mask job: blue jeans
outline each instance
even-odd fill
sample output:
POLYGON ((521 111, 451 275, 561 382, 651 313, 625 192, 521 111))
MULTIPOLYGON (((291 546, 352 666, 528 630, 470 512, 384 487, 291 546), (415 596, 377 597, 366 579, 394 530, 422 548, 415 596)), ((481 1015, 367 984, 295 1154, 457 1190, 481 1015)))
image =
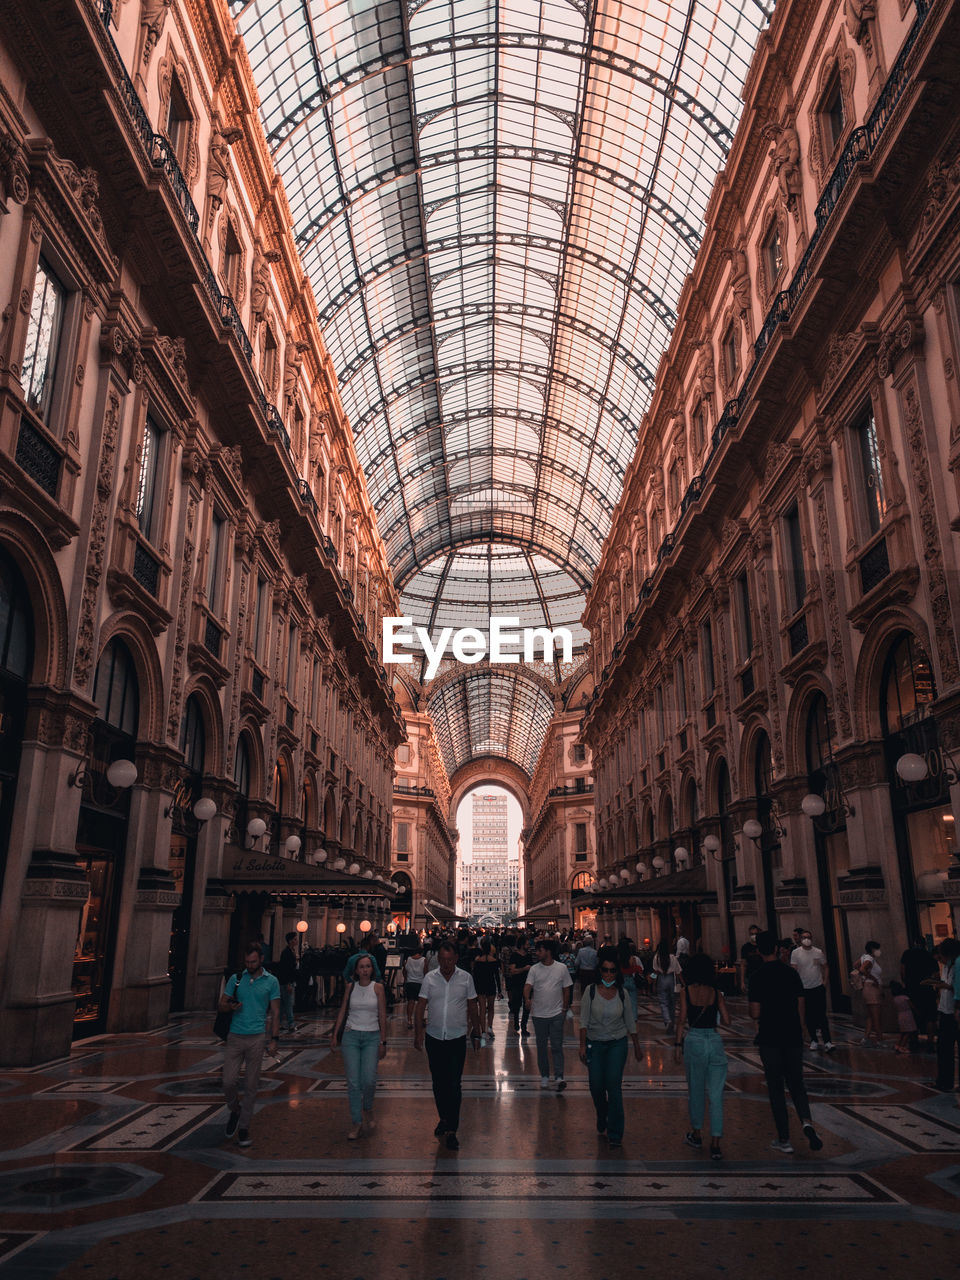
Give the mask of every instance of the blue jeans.
POLYGON ((538 1066, 541 1078, 548 1077, 550 1073, 549 1067, 548 1042, 552 1055, 555 1077, 561 1080, 564 1076, 563 1033, 564 1027, 564 1015, 562 1012, 552 1017, 533 1017, 535 1032, 538 1066))
POLYGON ((628 1053, 628 1037, 616 1040, 587 1042, 587 1064, 590 1090, 596 1110, 598 1132, 606 1131, 609 1138, 614 1141, 622 1141, 624 1126, 624 1112, 622 1090, 622 1080, 628 1053))
POLYGON ((623 981, 623 987, 630 1001, 635 1023, 638 1017, 638 1003, 639 999, 638 990, 635 978, 632 974, 628 974, 623 981))
POLYGON ((656 974, 656 991, 665 1028, 674 1025, 675 995, 675 974, 656 974))
POLYGON ((295 984, 284 984, 280 986, 281 998, 281 1015, 287 1030, 293 1030, 295 1026, 294 1006, 295 994, 295 984))
POLYGON ((703 1129, 705 1102, 709 1098, 711 1138, 722 1137, 723 1105, 723 1092, 728 1070, 727 1058, 719 1031, 704 1028, 689 1030, 684 1040, 684 1058, 688 1089, 688 1103, 691 1128, 698 1131, 703 1129))
POLYGON ((344 1032, 341 1046, 347 1081, 351 1119, 355 1126, 362 1122, 364 1112, 371 1113, 377 1079, 377 1070, 379 1055, 380 1031, 360 1031, 349 1029, 344 1032))

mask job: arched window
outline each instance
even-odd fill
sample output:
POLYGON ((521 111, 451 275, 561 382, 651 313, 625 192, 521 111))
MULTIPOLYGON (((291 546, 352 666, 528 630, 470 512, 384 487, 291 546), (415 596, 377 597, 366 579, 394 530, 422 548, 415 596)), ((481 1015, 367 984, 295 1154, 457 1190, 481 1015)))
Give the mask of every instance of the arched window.
POLYGON ((924 718, 936 696, 932 667, 928 654, 912 635, 904 633, 890 650, 884 668, 881 699, 881 711, 884 735, 896 733, 924 718))
POLYGON ((756 746, 754 765, 754 782, 755 796, 759 799, 765 799, 769 800, 772 777, 772 768, 771 749, 769 739, 766 733, 762 733, 758 738, 756 746))
POLYGON ((251 764, 248 744, 245 736, 241 736, 238 741, 234 767, 234 782, 237 789, 236 804, 236 815, 234 827, 234 841, 241 846, 245 843, 248 818, 248 805, 251 783, 251 764))
POLYGON ((0 668, 24 680, 28 680, 30 669, 30 660, 33 650, 32 627, 32 615, 24 584, 17 569, 2 556, 0 560, 0 668))
POLYGON ((186 767, 195 774, 204 773, 205 751, 205 733, 202 713, 199 701, 195 695, 191 695, 187 700, 181 725, 180 745, 186 767))
POLYGON ((811 703, 807 718, 806 741, 806 753, 808 774, 812 777, 826 769, 833 761, 834 733, 826 696, 822 693, 817 693, 811 703))
POLYGON ((139 720, 139 703, 137 678, 132 658, 125 644, 115 637, 108 645, 101 656, 96 672, 93 693, 93 700, 103 721, 128 737, 136 737, 139 720))

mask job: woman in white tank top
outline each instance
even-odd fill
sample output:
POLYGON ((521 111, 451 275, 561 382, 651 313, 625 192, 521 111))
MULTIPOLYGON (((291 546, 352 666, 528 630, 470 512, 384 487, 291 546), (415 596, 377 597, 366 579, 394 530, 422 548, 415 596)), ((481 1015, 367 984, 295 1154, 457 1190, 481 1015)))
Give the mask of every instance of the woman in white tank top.
POLYGON ((344 1060, 352 1127, 347 1136, 349 1140, 356 1140, 364 1133, 372 1133, 375 1128, 372 1111, 377 1079, 377 1065, 386 1053, 386 1004, 383 983, 373 981, 373 962, 369 956, 363 954, 355 965, 354 981, 346 985, 343 1001, 331 1034, 333 1048, 340 1044, 344 1060))

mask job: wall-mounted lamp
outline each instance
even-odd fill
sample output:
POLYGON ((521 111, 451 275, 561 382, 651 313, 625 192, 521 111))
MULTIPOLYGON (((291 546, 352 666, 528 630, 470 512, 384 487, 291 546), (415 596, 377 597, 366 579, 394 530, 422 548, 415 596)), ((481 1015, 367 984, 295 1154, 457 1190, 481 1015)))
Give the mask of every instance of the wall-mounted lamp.
POLYGON ((759 846, 763 833, 763 825, 756 819, 751 818, 745 821, 742 828, 742 834, 759 846))
POLYGON ((949 785, 953 785, 960 781, 960 772, 950 751, 941 745, 929 752, 929 757, 913 753, 906 753, 898 759, 895 766, 898 776, 907 784, 916 784, 922 782, 934 772, 945 777, 949 785), (934 771, 930 767, 930 758, 934 760, 934 771))
POLYGON ((349 875, 355 876, 359 874, 360 870, 360 865, 356 862, 352 862, 349 867, 349 875))
POLYGON ((302 842, 300 837, 296 834, 292 834, 286 838, 284 845, 285 851, 292 856, 296 856, 300 849, 302 842))
POLYGON ((369 933, 372 927, 370 920, 365 919, 360 922, 360 926, 361 933, 365 934, 369 933))
POLYGON ((658 855, 652 859, 652 864, 655 870, 659 873, 665 867, 665 861, 662 856, 658 855))
POLYGON ((373 873, 372 869, 368 868, 362 873, 364 879, 373 879, 373 873))
POLYGON ((678 868, 685 868, 691 858, 689 852, 684 846, 680 846, 675 849, 673 854, 675 862, 678 868))
POLYGON ((317 863, 321 864, 327 861, 328 855, 326 850, 321 848, 316 851, 314 856, 317 863))
MULTIPOLYGON (((183 777, 177 784, 170 803, 165 807, 163 815, 165 819, 176 815, 183 817, 189 807, 192 790, 192 783, 183 777)), ((192 805, 192 812, 195 819, 201 824, 211 819, 217 811, 216 801, 208 797, 201 797, 192 805)))
POLYGON ((341 922, 336 925, 336 930, 338 934, 342 936, 346 931, 346 927, 345 923, 341 922))
POLYGON ((299 935, 299 949, 298 953, 301 958, 302 955, 304 936, 310 926, 306 920, 299 920, 296 925, 296 930, 299 935))
POLYGON ((334 869, 341 871, 345 869, 346 865, 345 859, 342 857, 338 857, 333 864, 334 869))
POLYGON ((704 839, 703 844, 704 850, 717 861, 724 861, 721 842, 716 835, 710 834, 704 839))
MULTIPOLYGON (((105 774, 107 783, 116 790, 123 790, 132 786, 137 779, 138 773, 137 766, 133 761, 126 759, 121 759, 112 762, 107 768, 105 774)), ((89 754, 68 777, 68 786, 82 789, 87 780, 90 765, 89 754)))

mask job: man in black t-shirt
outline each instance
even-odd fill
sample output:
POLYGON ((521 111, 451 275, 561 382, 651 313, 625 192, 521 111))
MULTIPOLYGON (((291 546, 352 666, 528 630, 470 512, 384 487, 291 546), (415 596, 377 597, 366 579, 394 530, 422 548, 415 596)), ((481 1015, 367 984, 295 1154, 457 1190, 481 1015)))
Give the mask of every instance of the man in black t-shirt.
POLYGON ((748 989, 750 979, 762 963, 756 944, 756 939, 759 933, 759 925, 750 925, 748 940, 741 946, 740 953, 741 987, 745 993, 748 989))
POLYGON ((771 931, 762 931, 756 939, 762 963, 749 981, 749 1013, 759 1026, 755 1042, 759 1048, 766 1079, 769 1099, 777 1130, 777 1136, 771 1145, 776 1150, 791 1154, 794 1149, 790 1141, 785 1085, 789 1090, 805 1136, 812 1150, 820 1150, 823 1144, 812 1123, 808 1099, 803 1080, 803 1025, 804 1000, 802 983, 798 972, 777 958, 778 942, 771 931))

